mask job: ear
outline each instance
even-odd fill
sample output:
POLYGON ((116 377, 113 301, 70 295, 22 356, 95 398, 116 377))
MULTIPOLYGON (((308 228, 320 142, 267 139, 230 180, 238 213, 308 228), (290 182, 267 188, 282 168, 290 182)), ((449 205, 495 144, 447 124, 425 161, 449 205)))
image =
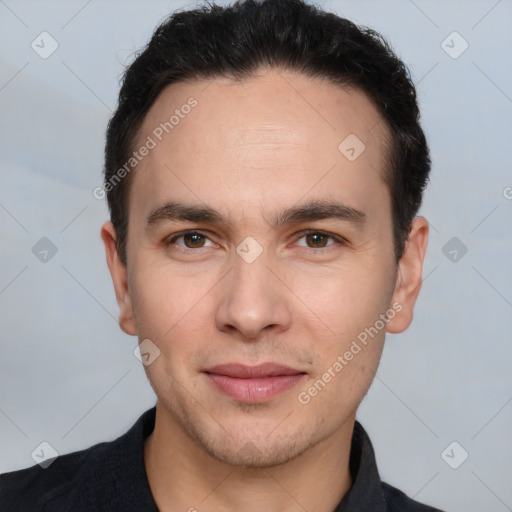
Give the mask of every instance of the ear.
POLYGON ((394 333, 399 333, 405 331, 412 322, 414 306, 420 290, 422 282, 422 269, 427 246, 429 227, 428 222, 422 217, 416 217, 412 222, 410 233, 404 249, 404 253, 399 261, 394 293, 393 292, 392 304, 399 303, 401 308, 394 318, 389 321, 387 325, 387 332, 394 333))
POLYGON ((119 255, 116 242, 117 238, 116 232, 112 223, 109 221, 104 223, 101 229, 101 236, 105 246, 106 256, 108 266, 114 286, 117 301, 119 308, 119 325, 124 332, 130 335, 137 335, 137 331, 133 316, 132 302, 128 287, 127 272, 126 266, 122 262, 119 255))

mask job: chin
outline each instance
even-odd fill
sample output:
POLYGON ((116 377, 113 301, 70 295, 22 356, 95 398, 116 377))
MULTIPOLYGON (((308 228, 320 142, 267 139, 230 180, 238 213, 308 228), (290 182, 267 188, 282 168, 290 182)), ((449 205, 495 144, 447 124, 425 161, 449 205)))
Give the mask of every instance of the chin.
POLYGON ((233 466, 241 467, 250 469, 267 468, 281 465, 286 463, 301 455, 309 446, 300 446, 288 438, 286 445, 282 440, 279 441, 267 442, 265 446, 257 445, 251 441, 235 443, 231 440, 230 446, 217 444, 213 447, 207 443, 202 443, 205 450, 215 459, 233 466), (242 446, 236 450, 235 445, 242 446))
POLYGON ((263 410, 254 405, 239 405, 233 409, 219 411, 214 409, 207 413, 195 403, 188 405, 187 400, 171 403, 167 400, 160 400, 172 419, 175 427, 180 428, 199 447, 213 459, 233 466, 247 468, 267 468, 282 465, 295 459, 324 440, 337 429, 336 420, 327 421, 318 416, 283 413, 283 407, 273 408, 272 412, 263 410))
POLYGON ((292 430, 286 430, 285 422, 279 426, 277 421, 270 424, 254 422, 253 424, 232 426, 225 429, 193 428, 190 432, 195 439, 196 444, 200 445, 211 457, 219 461, 235 466, 247 468, 265 468, 282 465, 298 457, 307 450, 321 441, 326 437, 327 433, 311 425, 294 425, 292 430))

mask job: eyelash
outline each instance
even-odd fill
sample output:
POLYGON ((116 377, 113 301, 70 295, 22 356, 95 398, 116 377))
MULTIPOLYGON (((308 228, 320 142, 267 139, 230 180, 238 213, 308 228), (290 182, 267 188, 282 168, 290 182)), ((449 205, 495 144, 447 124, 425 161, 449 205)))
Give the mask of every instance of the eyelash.
MULTIPOLYGON (((301 235, 297 238, 300 239, 312 234, 317 234, 334 240, 337 243, 330 244, 324 247, 315 248, 313 247, 301 246, 307 253, 311 252, 315 253, 324 252, 336 246, 346 245, 346 240, 339 236, 319 230, 310 229, 299 233, 301 235)), ((207 235, 199 231, 193 230, 189 231, 185 231, 174 235, 166 240, 166 246, 176 245, 175 244, 177 240, 187 235, 198 235, 211 241, 207 235)), ((191 248, 175 246, 175 249, 184 252, 188 252, 206 248, 205 247, 191 248)))

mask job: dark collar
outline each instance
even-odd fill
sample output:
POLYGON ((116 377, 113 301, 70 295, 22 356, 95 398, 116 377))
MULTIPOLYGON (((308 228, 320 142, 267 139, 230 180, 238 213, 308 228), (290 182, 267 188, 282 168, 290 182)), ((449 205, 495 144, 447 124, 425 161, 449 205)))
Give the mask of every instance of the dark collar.
MULTIPOLYGON (((87 475, 83 475, 95 489, 98 496, 109 496, 111 510, 125 510, 135 503, 140 504, 140 510, 144 510, 158 512, 150 489, 144 465, 144 441, 152 433, 155 424, 156 406, 141 415, 129 431, 114 441, 101 445, 105 451, 104 456, 98 453, 96 458, 100 463, 92 466, 94 471, 87 475), (118 489, 119 493, 112 493, 112 489, 118 489), (122 485, 129 482, 137 485, 122 485)), ((357 510, 370 510, 374 512, 385 512, 386 505, 370 439, 361 424, 356 420, 352 438, 350 458, 350 470, 352 478, 352 486, 334 512, 351 512, 357 510)), ((78 491, 75 497, 78 504, 82 498, 78 491)))
POLYGON ((354 427, 352 439, 349 466, 352 479, 352 485, 348 492, 334 512, 349 512, 362 510, 376 512, 385 512, 387 508, 382 488, 382 484, 377 467, 373 448, 368 435, 360 423, 356 421, 354 427))
POLYGON ((132 511, 159 512, 152 495, 146 473, 144 461, 144 441, 152 433, 155 424, 156 406, 143 413, 132 427, 123 435, 111 442, 98 444, 88 458, 92 459, 89 464, 85 460, 82 469, 82 475, 76 475, 86 485, 74 486, 69 501, 70 505, 66 512, 82 510, 84 502, 90 504, 91 511, 132 511))

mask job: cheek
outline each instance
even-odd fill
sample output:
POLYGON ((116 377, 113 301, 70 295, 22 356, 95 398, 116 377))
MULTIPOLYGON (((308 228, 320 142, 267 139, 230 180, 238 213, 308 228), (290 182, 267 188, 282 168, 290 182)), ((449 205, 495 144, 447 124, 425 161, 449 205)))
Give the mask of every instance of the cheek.
POLYGON ((144 367, 153 385, 166 387, 172 383, 168 374, 173 376, 180 382, 188 382, 187 386, 193 385, 188 379, 188 372, 195 364, 198 357, 213 338, 212 327, 214 323, 211 318, 213 306, 206 293, 213 287, 209 281, 191 276, 178 276, 174 268, 172 272, 167 268, 159 268, 155 265, 147 265, 153 270, 144 272, 134 278, 132 291, 135 317, 140 339, 149 339, 158 347, 161 356, 153 364, 144 367))
POLYGON ((197 308, 206 293, 211 286, 205 279, 197 279, 192 276, 183 277, 178 274, 175 269, 171 269, 167 266, 159 266, 149 263, 144 267, 151 270, 141 272, 132 279, 131 292, 135 319, 141 336, 163 340, 169 337, 185 323, 191 327, 197 326, 197 321, 192 322, 191 318, 197 319, 197 308))
POLYGON ((324 367, 324 371, 318 375, 314 376, 303 386, 297 397, 298 402, 305 408, 304 412, 313 416, 324 417, 327 422, 337 422, 340 418, 356 411, 361 401, 367 392, 374 378, 382 348, 381 340, 375 340, 372 346, 364 348, 349 361, 342 363, 336 358, 324 367), (326 416, 326 410, 330 412, 326 416))
POLYGON ((365 328, 371 326, 388 307, 392 291, 391 280, 385 268, 374 262, 366 262, 362 261, 358 263, 353 262, 344 264, 335 269, 331 268, 321 273, 297 273, 293 282, 293 289, 300 301, 295 301, 295 307, 300 308, 309 317, 308 311, 314 317, 318 328, 330 338, 333 348, 339 348, 340 340, 349 341, 365 328))
POLYGON ((317 316, 308 316, 297 329, 308 330, 317 356, 317 364, 311 377, 301 390, 305 401, 310 400, 314 407, 332 407, 333 401, 344 410, 350 410, 358 404, 367 391, 375 375, 383 348, 386 324, 381 320, 381 315, 388 311, 392 288, 388 268, 373 261, 365 260, 361 258, 360 262, 347 265, 322 277, 317 275, 315 280, 302 278, 296 281, 298 295, 307 298, 304 302, 317 316))
MULTIPOLYGON (((318 359, 315 370, 301 388, 297 397, 299 403, 305 406, 306 412, 321 417, 325 416, 325 411, 331 411, 325 419, 327 423, 337 422, 342 417, 355 411, 368 390, 375 376, 383 348, 385 331, 381 330, 374 331, 360 326, 370 323, 360 319, 348 318, 344 326, 344 334, 329 337, 322 340, 315 340, 319 343, 316 348, 318 359)), ((375 319, 370 326, 374 325, 375 319)))

